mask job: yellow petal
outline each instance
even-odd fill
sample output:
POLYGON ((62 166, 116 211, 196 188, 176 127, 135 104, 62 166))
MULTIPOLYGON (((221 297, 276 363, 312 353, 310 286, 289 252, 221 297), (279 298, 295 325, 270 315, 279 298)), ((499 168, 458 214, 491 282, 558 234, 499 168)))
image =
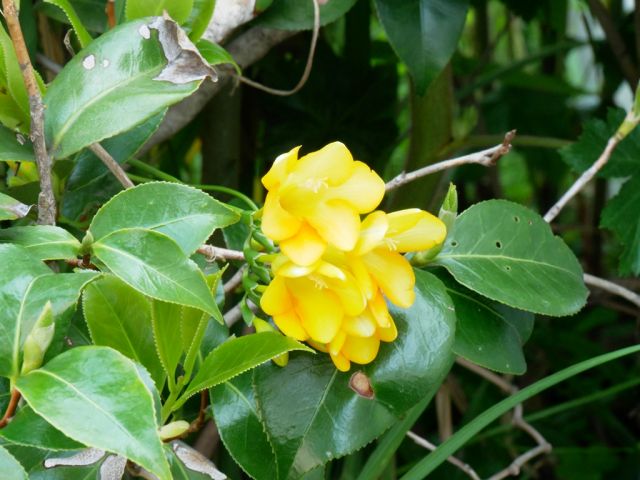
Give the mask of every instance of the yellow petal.
POLYGON ((340 199, 349 203, 354 209, 360 213, 368 213, 375 209, 381 202, 385 192, 385 184, 378 174, 372 170, 364 163, 356 161, 350 176, 342 184, 336 185, 328 190, 326 194, 326 198, 331 199, 340 199))
POLYGON ((327 279, 325 280, 329 288, 339 297, 346 314, 352 316, 360 314, 366 308, 366 299, 358 287, 358 284, 353 276, 348 272, 344 272, 346 276, 346 280, 342 281, 333 279, 327 279))
POLYGON ((371 337, 376 333, 377 327, 376 323, 371 314, 366 310, 359 315, 355 316, 348 316, 344 318, 342 327, 346 333, 347 333, 351 336, 366 337, 371 337))
POLYGON ((415 297, 414 289, 415 281, 415 276, 410 264, 403 256, 396 252, 389 251, 383 248, 378 248, 363 256, 363 260, 375 281, 389 300, 400 307, 407 308, 413 304, 415 297))
POLYGON ((342 348, 342 354, 351 361, 360 364, 367 364, 374 360, 378 353, 380 341, 377 337, 360 337, 348 336, 342 348))
POLYGON ((274 322, 282 332, 285 335, 300 341, 306 341, 309 337, 307 333, 302 326, 299 318, 293 309, 285 313, 273 316, 274 322))
POLYGON ((302 225, 301 221, 282 208, 279 201, 278 196, 272 193, 268 193, 266 197, 263 212, 261 228, 266 236, 276 242, 284 240, 296 234, 300 229, 302 225))
POLYGON ((288 286, 294 297, 294 307, 304 329, 312 340, 322 343, 330 343, 338 332, 344 313, 338 297, 331 290, 317 287, 312 280, 304 278, 299 279, 292 279, 288 281, 288 286))
POLYGON ((377 334, 381 341, 387 342, 391 342, 396 339, 398 334, 397 329, 395 324, 392 319, 389 326, 385 328, 379 328, 377 334))
POLYGON ((433 247, 442 243, 446 236, 446 226, 439 218, 425 211, 417 209, 408 209, 390 213, 387 216, 389 227, 386 237, 392 241, 397 251, 406 252, 425 250, 433 247))
POLYGON ((369 301, 368 306, 370 311, 378 326, 382 328, 386 328, 390 326, 393 322, 386 303, 382 295, 378 291, 377 294, 369 301))
POLYGON ((315 349, 321 352, 328 353, 328 349, 327 345, 316 342, 312 340, 307 340, 307 344, 308 344, 315 349))
POLYGON ((283 253, 289 257, 294 263, 303 266, 310 266, 319 260, 327 245, 320 236, 309 226, 304 224, 296 234, 290 238, 281 242, 280 247, 283 253))
POLYGON ((283 277, 276 276, 267 287, 260 300, 260 306, 265 313, 272 316, 282 314, 293 309, 293 306, 290 295, 283 277))
POLYGON ((319 150, 308 154, 300 158, 295 168, 291 181, 295 183, 301 184, 307 179, 317 179, 324 180, 330 185, 334 185, 342 183, 349 177, 353 169, 353 157, 345 145, 339 142, 333 142, 319 150))
POLYGON ((339 331, 329 345, 329 353, 332 355, 338 355, 345 341, 347 336, 344 331, 339 331))
POLYGON ((351 207, 343 202, 337 201, 330 201, 332 202, 319 203, 307 219, 309 223, 313 226, 321 237, 329 243, 342 250, 349 251, 355 247, 359 235, 360 227, 360 218, 357 212, 351 207))
POLYGON ((347 259, 347 263, 350 271, 352 272, 360 290, 366 299, 370 300, 376 292, 377 287, 374 283, 365 264, 360 256, 353 255, 349 255, 347 259))
POLYGON ((375 211, 367 216, 362 222, 358 241, 353 253, 360 255, 362 255, 381 245, 384 240, 389 225, 385 213, 381 211, 375 211))
POLYGON ((280 186, 285 180, 287 176, 293 169, 297 161, 298 153, 300 146, 298 146, 286 153, 282 154, 276 158, 270 170, 263 176, 262 181, 263 184, 268 191, 274 190, 280 187, 280 186))
POLYGON ((343 372, 345 372, 349 371, 350 367, 350 362, 344 355, 340 354, 336 355, 331 355, 331 358, 333 362, 337 369, 343 372))

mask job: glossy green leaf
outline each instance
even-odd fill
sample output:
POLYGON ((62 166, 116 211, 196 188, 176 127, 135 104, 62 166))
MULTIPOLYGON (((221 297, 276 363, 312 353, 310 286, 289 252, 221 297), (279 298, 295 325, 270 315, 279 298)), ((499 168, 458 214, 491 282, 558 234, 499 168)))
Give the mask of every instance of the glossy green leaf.
MULTIPOLYGON (((596 119, 590 119, 584 123, 582 132, 576 142, 561 149, 560 153, 564 161, 577 171, 582 172, 589 168, 598 158, 604 149, 609 139, 617 130, 625 118, 625 112, 621 109, 608 109, 606 120, 596 119)), ((598 175, 607 178, 628 176, 640 171, 640 163, 637 159, 640 155, 640 129, 635 129, 613 150, 610 159, 598 173, 598 175)))
POLYGON ((28 251, 30 255, 40 260, 67 259, 74 259, 79 255, 81 247, 80 242, 71 234, 62 228, 49 225, 38 225, 34 226, 24 226, 7 228, 0 231, 0 243, 11 243, 23 246, 28 251))
MULTIPOLYGON (((86 148, 80 152, 74 160, 75 164, 65 185, 65 191, 62 199, 61 212, 68 219, 76 220, 97 204, 104 203, 124 188, 96 155, 86 148)), ((166 112, 163 111, 127 132, 105 140, 101 144, 119 164, 125 163, 136 153, 157 129, 166 112)))
POLYGON ((192 253, 206 241, 216 228, 221 228, 236 222, 240 219, 237 213, 204 192, 188 186, 175 183, 151 182, 121 192, 104 205, 94 217, 89 229, 95 240, 99 240, 109 234, 124 228, 144 228, 160 232, 172 238, 182 249, 188 255, 192 253))
POLYGON ((260 417, 277 457, 277 479, 295 478, 333 459, 349 454, 372 441, 393 424, 418 402, 435 394, 452 363, 451 350, 454 338, 455 320, 454 308, 442 282, 428 272, 416 271, 416 300, 411 308, 391 310, 399 332, 397 340, 389 344, 382 344, 377 358, 372 364, 352 370, 364 372, 369 379, 374 395, 372 399, 360 396, 348 387, 352 372, 344 373, 338 372, 326 355, 293 355, 285 369, 269 364, 254 370, 254 385, 260 417))
POLYGON ((234 459, 248 475, 255 479, 276 479, 276 460, 268 438, 263 428, 259 415, 252 386, 252 372, 247 372, 211 389, 210 396, 215 422, 223 442, 234 459), (246 438, 251 438, 251 448, 246 448, 246 438))
POLYGON ((19 342, 21 333, 20 324, 18 319, 24 297, 34 278, 51 273, 50 269, 43 263, 31 257, 23 247, 9 244, 0 245, 0 336, 3 340, 0 344, 0 376, 9 377, 15 374, 18 370, 17 360, 15 351, 16 337, 19 342))
MULTIPOLYGON (((611 230, 623 246, 619 267, 620 273, 624 275, 632 274, 636 276, 640 275, 640 219, 638 215, 640 208, 640 176, 634 174, 623 186, 619 193, 607 203, 602 213, 601 220, 601 227, 611 230)), ((635 157, 636 162, 638 157, 635 157)))
POLYGON ((203 274, 194 262, 187 258, 178 245, 169 237, 160 232, 137 228, 119 230, 104 237, 99 241, 94 243, 92 248, 95 256, 109 268, 111 272, 139 291, 155 299, 195 307, 215 316, 219 311, 203 274))
POLYGON ((13 220, 25 217, 29 212, 31 208, 30 206, 26 205, 11 197, 0 192, 0 221, 7 220, 13 220))
POLYGON ((24 406, 18 412, 7 426, 0 430, 0 437, 12 443, 27 446, 39 448, 47 450, 71 450, 83 448, 83 445, 69 438, 38 415, 28 406, 24 406))
POLYGON ((188 19, 193 7, 194 0, 127 0, 125 9, 125 13, 127 20, 133 20, 145 17, 162 15, 165 10, 171 18, 180 24, 188 19))
POLYGON ((18 380, 17 387, 30 406, 50 423, 71 438, 87 445, 123 455, 157 475, 162 480, 168 480, 172 477, 158 435, 152 399, 134 365, 130 360, 114 350, 106 347, 78 347, 61 354, 41 369, 35 370, 18 380))
POLYGON ((275 332, 265 332, 245 336, 238 338, 231 338, 215 349, 205 358, 198 372, 189 384, 180 401, 176 403, 174 410, 178 408, 186 399, 202 390, 207 389, 224 382, 277 356, 290 351, 298 350, 312 352, 310 348, 289 337, 284 336, 275 332))
POLYGON ((379 18, 389 38, 390 43, 400 58, 407 66, 414 80, 417 92, 422 95, 430 83, 437 77, 447 64, 455 51, 464 25, 469 2, 465 0, 406 0, 399 2, 392 0, 375 0, 379 18))
MULTIPOLYGON (((273 0, 272 4, 253 22, 263 27, 286 30, 295 30, 312 29, 314 22, 313 4, 310 0, 273 0)), ((320 6, 320 11, 321 25, 323 26, 336 20, 346 14, 353 6, 357 0, 332 0, 320 6)))
POLYGON ((0 446, 0 475, 3 480, 27 480, 28 477, 26 472, 22 466, 4 447, 0 446))
POLYGON ((153 333, 158 354, 165 371, 170 378, 175 378, 176 369, 183 353, 182 342, 177 340, 180 338, 180 329, 182 306, 153 299, 151 313, 153 333))
POLYGON ((190 39, 195 42, 200 39, 206 30, 212 17, 216 1, 214 0, 193 0, 193 7, 189 16, 183 26, 185 30, 189 35, 190 39))
POLYGON ((28 96, 16 54, 10 37, 3 25, 0 25, 0 49, 2 49, 2 64, 0 67, 6 76, 6 85, 8 93, 20 110, 22 123, 21 131, 28 132, 30 121, 30 116, 28 96))
POLYGON ((226 64, 231 64, 235 69, 238 74, 241 74, 241 70, 239 66, 228 51, 224 47, 205 39, 201 39, 196 44, 196 46, 205 60, 211 65, 226 64))
POLYGON ((186 50, 178 55, 182 48, 178 43, 178 28, 172 21, 158 17, 125 23, 109 31, 92 42, 69 62, 51 84, 44 99, 47 110, 45 130, 47 144, 55 158, 65 158, 85 147, 128 130, 161 112, 167 107, 193 93, 204 78, 214 74, 196 53, 186 50), (181 58, 181 62, 173 61, 167 62, 165 50, 171 52, 171 59, 181 58))
POLYGON ((146 297, 116 277, 108 275, 93 283, 86 288, 83 295, 83 312, 94 344, 111 347, 145 367, 149 372, 156 386, 161 389, 164 381, 164 372, 153 340, 151 305, 146 297))
POLYGON ((33 150, 32 143, 28 139, 21 135, 16 134, 15 132, 8 128, 0 126, 0 161, 20 161, 35 162, 35 158, 33 150))
POLYGON ((447 275, 441 275, 441 279, 445 284, 447 291, 455 306, 457 320, 455 341, 453 348, 454 353, 472 362, 495 371, 503 373, 522 375, 526 370, 526 363, 522 347, 532 331, 534 323, 534 315, 528 312, 523 312, 489 300, 464 287, 447 275))
POLYGON ((430 454, 421 460, 407 473, 400 480, 421 480, 427 477, 436 467, 445 462, 448 457, 457 451, 474 436, 491 423, 499 418, 513 408, 539 393, 565 380, 585 371, 624 356, 640 352, 640 345, 634 345, 588 359, 557 372, 542 379, 524 388, 518 392, 492 406, 469 423, 465 425, 430 454))
MULTIPOLYGON (((73 7, 81 22, 89 31, 102 33, 106 30, 107 24, 107 20, 104 0, 68 0, 73 7)), ((65 24, 71 25, 69 19, 62 10, 52 5, 43 2, 36 5, 36 10, 40 11, 47 16, 65 24)))
POLYGON ((62 10, 72 26, 75 33, 82 48, 84 48, 91 43, 93 39, 82 23, 73 6, 69 0, 43 0, 47 3, 53 4, 62 10))
POLYGON ((537 214, 521 205, 501 200, 490 200, 475 205, 463 212, 456 220, 436 261, 447 269, 459 283, 489 298, 519 309, 554 316, 570 315, 577 312, 584 306, 588 292, 582 279, 582 269, 574 254, 561 238, 554 236, 548 224, 537 214))

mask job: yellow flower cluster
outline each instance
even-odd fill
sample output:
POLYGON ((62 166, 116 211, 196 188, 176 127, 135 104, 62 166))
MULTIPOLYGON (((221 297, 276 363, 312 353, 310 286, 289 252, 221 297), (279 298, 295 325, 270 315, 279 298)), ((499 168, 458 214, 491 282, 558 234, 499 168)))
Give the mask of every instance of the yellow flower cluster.
POLYGON ((443 242, 446 235, 446 227, 437 217, 416 208, 389 213, 374 210, 383 199, 385 188, 383 180, 365 164, 354 159, 343 143, 335 142, 298 159, 298 147, 278 157, 262 181, 268 192, 263 210, 262 229, 266 236, 279 244, 281 251, 271 264, 274 278, 262 296, 261 306, 284 334, 308 343, 317 349, 329 353, 338 370, 348 371, 351 363, 368 364, 376 357, 381 341, 392 342, 397 336, 397 330, 388 310, 385 297, 395 305, 406 308, 413 305, 415 277, 411 266, 402 253, 429 249, 443 242))

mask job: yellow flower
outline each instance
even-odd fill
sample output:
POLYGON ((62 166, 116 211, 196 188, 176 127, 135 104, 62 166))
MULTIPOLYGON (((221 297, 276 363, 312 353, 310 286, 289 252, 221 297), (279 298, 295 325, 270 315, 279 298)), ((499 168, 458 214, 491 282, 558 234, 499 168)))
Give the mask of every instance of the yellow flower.
POLYGON ((379 205, 384 194, 384 181, 363 162, 355 161, 347 148, 341 142, 335 142, 298 159, 298 147, 278 157, 269 172, 261 180, 268 192, 265 201, 262 220, 262 229, 266 236, 279 244, 282 251, 297 265, 308 266, 318 262, 329 244, 343 251, 350 251, 356 246, 360 231, 360 215, 371 211, 379 205))

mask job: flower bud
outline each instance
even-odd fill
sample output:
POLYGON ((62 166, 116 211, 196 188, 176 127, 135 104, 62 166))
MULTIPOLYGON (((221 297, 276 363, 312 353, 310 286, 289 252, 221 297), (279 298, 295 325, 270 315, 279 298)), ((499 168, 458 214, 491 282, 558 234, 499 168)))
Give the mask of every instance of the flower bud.
POLYGON ((189 428, 189 423, 183 420, 178 420, 165 425, 160 428, 158 432, 160 439, 164 441, 167 440, 177 438, 184 434, 189 428))
POLYGON ((47 302, 35 324, 25 341, 23 348, 23 361, 21 373, 23 375, 41 366, 46 352, 53 338, 55 330, 55 326, 51 302, 47 302))

